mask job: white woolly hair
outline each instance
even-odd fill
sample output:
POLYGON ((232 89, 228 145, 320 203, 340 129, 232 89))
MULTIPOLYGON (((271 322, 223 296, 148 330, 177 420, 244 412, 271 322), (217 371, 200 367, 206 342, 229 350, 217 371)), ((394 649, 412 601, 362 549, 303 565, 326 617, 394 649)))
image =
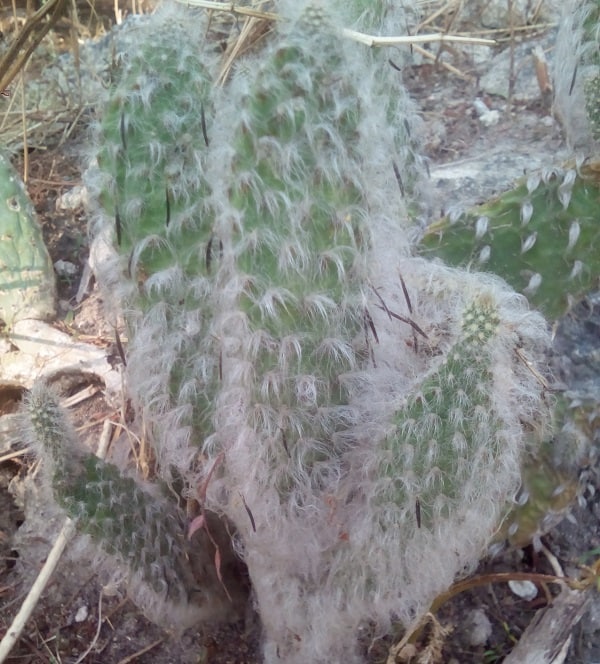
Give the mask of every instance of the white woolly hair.
MULTIPOLYGON (((33 547, 27 538, 33 528, 38 538, 45 535, 50 540, 54 537, 65 517, 62 509, 58 507, 52 488, 52 478, 58 463, 63 471, 72 473, 83 472, 83 459, 86 453, 82 444, 78 442, 76 434, 66 413, 62 410, 56 390, 44 381, 37 381, 24 399, 20 415, 21 424, 20 431, 24 442, 35 450, 36 455, 42 460, 42 470, 26 489, 26 498, 24 506, 27 516, 27 525, 17 539, 17 546, 26 547, 20 558, 26 560, 25 565, 34 564, 37 568, 37 561, 28 561, 28 550, 33 547)), ((177 633, 182 633, 186 628, 203 621, 221 620, 230 608, 229 604, 225 605, 217 593, 211 594, 209 588, 202 597, 202 602, 192 603, 182 600, 176 602, 165 597, 167 591, 160 593, 150 587, 141 574, 130 569, 128 560, 104 552, 95 540, 86 535, 78 535, 71 543, 68 554, 70 559, 89 562, 91 567, 102 575, 118 573, 127 582, 129 594, 149 619, 177 633)), ((159 492, 153 491, 159 507, 162 500, 159 492)), ((148 491, 156 487, 143 487, 148 491)))
POLYGON ((592 63, 590 57, 597 53, 600 37, 597 26, 593 35, 585 35, 584 24, 592 11, 597 11, 597 4, 583 0, 567 0, 563 3, 554 52, 553 65, 554 100, 553 110, 563 126, 569 146, 575 150, 590 151, 590 147, 596 144, 592 136, 586 111, 584 84, 588 77, 600 75, 599 63, 592 63))
MULTIPOLYGON (((502 506, 518 487, 520 458, 526 442, 517 412, 530 422, 542 419, 541 389, 529 371, 515 363, 513 348, 519 335, 533 356, 548 343, 544 319, 528 312, 524 299, 516 295, 500 279, 466 273, 409 257, 410 241, 402 198, 385 150, 394 144, 393 134, 383 131, 384 142, 376 138, 387 124, 376 95, 367 103, 369 120, 361 124, 362 175, 369 184, 369 291, 363 295, 379 340, 368 340, 375 365, 367 371, 351 371, 340 378, 356 399, 345 408, 332 411, 330 445, 340 453, 323 450, 319 442, 302 437, 303 455, 288 461, 276 434, 281 418, 296 422, 300 435, 304 429, 300 415, 263 409, 255 413, 265 428, 253 426, 249 411, 251 399, 246 387, 255 380, 253 365, 239 360, 239 350, 252 345, 245 317, 236 314, 236 288, 221 292, 219 332, 234 331, 229 337, 231 366, 223 365, 224 383, 216 406, 216 433, 203 448, 213 460, 227 440, 224 466, 211 479, 208 498, 216 509, 223 509, 238 529, 243 557, 248 566, 266 634, 265 661, 276 661, 275 651, 287 662, 361 661, 356 652, 356 632, 363 621, 375 619, 383 630, 393 615, 406 625, 426 610, 434 597, 450 585, 455 577, 474 566, 499 523, 502 506), (507 452, 500 458, 483 454, 471 460, 476 471, 463 488, 464 502, 432 531, 414 528, 414 504, 390 506, 383 511, 370 501, 382 480, 373 475, 381 454, 377 447, 389 432, 391 414, 425 374, 440 363, 460 332, 461 314, 474 298, 486 295, 496 303, 502 323, 492 353, 496 367, 495 409, 506 430, 507 452), (301 472, 310 456, 324 459, 309 472, 301 472), (399 525, 386 531, 378 527, 379 519, 399 525), (402 322, 389 311, 415 323, 427 339, 408 322, 402 322)), ((269 376, 269 389, 278 389, 280 378, 269 376)), ((368 99, 370 76, 365 74, 364 95, 368 99)), ((239 86, 249 84, 245 75, 239 86)))
MULTIPOLYGON (((394 0, 346 0, 348 1, 335 3, 341 5, 348 22, 345 27, 350 27, 373 35, 400 36, 409 33, 411 24, 415 23, 419 13, 416 3, 410 0, 406 2, 398 2, 394 0)), ((398 49, 394 50, 398 55, 398 49)))
MULTIPOLYGON (((150 39, 152 49, 158 53, 163 45, 168 48, 173 78, 173 107, 160 116, 167 135, 178 134, 180 143, 174 151, 167 138, 156 136, 148 138, 149 161, 141 163, 132 160, 128 174, 143 180, 167 154, 171 154, 164 173, 170 180, 170 195, 177 205, 166 234, 141 238, 127 256, 114 250, 116 229, 114 216, 107 213, 99 201, 116 195, 115 185, 97 164, 95 157, 103 148, 114 156, 122 147, 117 137, 111 146, 97 124, 91 143, 92 156, 85 180, 90 194, 90 233, 93 237, 91 262, 97 279, 102 288, 107 309, 112 320, 124 313, 129 329, 127 380, 130 396, 147 429, 153 436, 158 459, 168 476, 168 468, 188 469, 197 450, 197 441, 190 441, 193 402, 205 388, 216 362, 207 325, 208 318, 200 303, 207 301, 210 287, 202 278, 188 278, 170 239, 198 222, 206 212, 206 206, 196 200, 206 170, 204 142, 200 132, 194 138, 185 133, 187 119, 193 115, 196 128, 199 122, 195 91, 178 85, 178 73, 184 70, 194 78, 200 57, 207 70, 215 67, 215 56, 207 50, 200 56, 199 35, 204 34, 197 21, 205 22, 207 13, 191 11, 174 2, 164 2, 152 16, 145 17, 131 31, 131 40, 124 38, 116 43, 125 52, 122 58, 125 71, 135 72, 140 65, 135 60, 146 53, 142 45, 150 39), (140 259, 155 248, 173 256, 169 265, 146 278, 138 266, 140 259), (187 363, 195 379, 182 379, 180 395, 173 394, 172 370, 187 363), (188 312, 165 303, 196 302, 188 312), (177 35, 177 48, 173 47, 173 35, 177 35)), ((114 94, 123 103, 151 104, 157 81, 157 76, 147 76, 140 70, 136 86, 128 88, 121 83, 114 94)), ((120 203, 120 215, 131 224, 138 223, 147 203, 142 192, 136 193, 131 185, 120 203)), ((140 118, 134 113, 122 117, 125 130, 139 126, 140 118)), ((199 248, 198 255, 191 260, 204 261, 199 248)), ((202 74, 199 70, 195 76, 201 85, 202 74)))
POLYGON ((58 392, 44 380, 37 380, 33 385, 29 392, 25 395, 21 411, 21 432, 27 445, 32 447, 39 458, 48 459, 52 463, 55 457, 77 453, 77 436, 73 427, 60 406, 58 392))
MULTIPOLYGON (((314 264, 311 250, 290 251, 290 243, 306 236, 303 225, 312 204, 310 186, 300 178, 301 148, 257 138, 243 104, 255 80, 278 47, 277 41, 223 92, 214 93, 218 116, 211 131, 208 209, 214 214, 213 231, 222 245, 211 285, 175 269, 155 275, 149 285, 170 299, 156 302, 132 320, 133 338, 129 350, 129 386, 156 432, 158 456, 164 473, 173 465, 194 488, 207 481, 207 507, 225 514, 237 528, 237 544, 248 567, 265 631, 265 661, 308 662, 361 661, 356 649, 356 634, 363 621, 374 620, 383 631, 393 617, 407 626, 457 577, 474 566, 500 521, 502 506, 518 488, 520 459, 528 441, 524 429, 542 429, 547 409, 539 382, 514 352, 515 346, 540 369, 549 339, 544 319, 528 311, 525 301, 498 278, 455 270, 411 256, 411 232, 404 194, 396 176, 410 172, 414 159, 398 130, 418 124, 406 96, 390 107, 384 96, 386 77, 374 77, 374 59, 364 57, 363 47, 343 41, 332 32, 360 105, 361 118, 354 145, 346 145, 336 116, 352 107, 346 88, 333 86, 336 99, 331 114, 304 131, 302 149, 325 143, 318 166, 333 183, 341 177, 352 185, 363 199, 356 217, 363 245, 343 249, 353 257, 349 268, 340 251, 325 249, 314 264), (461 336, 462 315, 470 304, 485 301, 498 313, 499 326, 486 348, 492 379, 482 382, 494 417, 493 427, 478 416, 491 432, 490 446, 481 441, 456 462, 462 482, 434 519, 427 527, 417 528, 413 495, 383 502, 391 479, 384 474, 387 437, 398 434, 394 419, 426 378, 438 372, 461 336), (236 127, 277 165, 293 193, 266 195, 260 174, 237 163, 236 127), (246 189, 264 214, 276 214, 285 228, 244 230, 244 211, 232 201, 232 191, 246 189), (278 249, 279 276, 287 279, 285 288, 255 265, 243 273, 239 261, 261 248, 278 249), (323 271, 328 260, 342 281, 337 296, 310 288, 313 264, 323 271), (303 305, 311 326, 278 323, 275 312, 303 305), (192 439, 200 416, 210 422, 203 440, 192 439), (174 394, 171 378, 174 366, 186 368, 174 394), (296 442, 290 450, 281 436, 283 429, 294 433, 296 442), (188 301, 191 293, 201 294, 191 311, 176 303, 188 301), (206 414, 195 411, 199 395, 209 403, 206 414), (302 367, 305 352, 315 359, 314 371, 302 367), (277 359, 265 369, 260 363, 265 354, 277 359), (330 378, 334 366, 342 367, 337 383, 330 378), (262 319, 247 312, 252 303, 261 311, 262 319)), ((283 39, 310 2, 283 0, 278 11, 290 22, 282 25, 283 39)), ((404 487, 416 487, 415 471, 406 460, 404 487)), ((277 111, 293 118, 302 97, 277 111)), ((293 71, 309 90, 314 72, 293 71)), ((327 7, 335 27, 344 24, 334 5, 327 7)), ((119 292, 134 298, 136 283, 119 292)), ((461 440, 443 441, 461 453, 461 440)), ((333 232, 345 233, 343 218, 333 232)))
MULTIPOLYGON (((528 429, 541 431, 548 418, 548 405, 544 400, 542 386, 515 353, 515 347, 543 373, 550 335, 543 317, 528 310, 526 301, 496 277, 456 270, 418 259, 398 261, 413 308, 411 316, 430 338, 421 340, 421 352, 414 349, 413 327, 394 319, 378 330, 377 368, 347 377, 356 397, 350 417, 354 418, 354 438, 346 444, 342 463, 330 457, 319 471, 320 485, 315 487, 314 476, 295 476, 295 489, 286 496, 279 493, 271 462, 259 451, 255 433, 246 425, 237 435, 227 463, 226 475, 212 487, 229 495, 227 511, 238 527, 266 633, 265 660, 274 662, 276 649, 287 662, 361 661, 356 651, 356 636, 362 623, 373 620, 385 631, 393 618, 408 626, 427 610, 432 600, 461 575, 472 571, 501 521, 503 506, 518 490, 522 455, 529 442, 528 429), (496 308, 500 321, 489 350, 493 369, 493 382, 488 385, 494 416, 500 425, 495 437, 465 458, 461 475, 462 485, 449 516, 436 520, 434 528, 417 528, 414 497, 406 504, 382 504, 374 500, 387 480, 380 474, 381 444, 388 432, 385 422, 430 371, 436 371, 461 332, 461 317, 470 303, 480 300, 496 308), (444 336, 435 340, 436 329, 444 330, 444 336), (250 520, 245 507, 251 508, 254 524, 250 520), (234 492, 229 478, 236 477, 234 492)), ((396 284, 391 298, 383 288, 379 291, 391 311, 409 316, 401 306, 400 286, 396 284)))

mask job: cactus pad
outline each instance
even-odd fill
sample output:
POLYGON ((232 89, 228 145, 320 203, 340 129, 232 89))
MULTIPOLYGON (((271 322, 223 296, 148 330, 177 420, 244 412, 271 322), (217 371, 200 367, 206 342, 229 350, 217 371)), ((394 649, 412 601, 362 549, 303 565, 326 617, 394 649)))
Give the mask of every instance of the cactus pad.
POLYGON ((589 162, 580 167, 555 168, 532 174, 518 183, 514 189, 482 205, 472 209, 458 219, 444 218, 428 227, 421 242, 420 251, 423 256, 438 256, 449 264, 493 272, 503 278, 552 320, 566 312, 570 297, 576 298, 596 287, 600 273, 600 227, 598 223, 598 206, 600 202, 599 162, 589 162))
POLYGON ((0 154, 0 274, 0 319, 8 326, 20 319, 29 318, 43 320, 52 318, 55 314, 55 289, 54 272, 32 204, 28 197, 23 184, 7 157, 0 154))
POLYGON ((387 439, 388 452, 381 470, 383 474, 394 478, 389 500, 397 504, 419 501, 420 519, 424 526, 431 528, 436 519, 449 517, 464 497, 465 488, 474 471, 474 464, 485 448, 490 458, 497 457, 503 452, 502 425, 495 412, 491 399, 493 392, 493 373, 487 343, 494 335, 499 321, 498 313, 490 302, 475 302, 468 307, 463 316, 461 338, 449 351, 444 362, 432 371, 430 375, 409 399, 407 405, 395 416, 396 433, 387 439))
POLYGON ((60 407, 56 394, 44 383, 36 383, 25 401, 25 410, 30 424, 29 441, 46 461, 46 469, 56 501, 75 522, 78 530, 90 535, 108 553, 116 556, 128 565, 133 573, 138 573, 157 595, 172 601, 187 602, 192 591, 192 575, 183 546, 183 521, 173 505, 143 491, 132 478, 124 477, 116 467, 80 449, 70 425, 60 407))
POLYGON ((211 415, 218 370, 218 352, 208 326, 210 319, 209 301, 220 248, 213 231, 213 217, 207 204, 206 159, 214 115, 210 96, 211 80, 197 40, 197 26, 190 18, 168 9, 148 20, 152 41, 141 39, 120 57, 121 66, 99 129, 98 168, 88 177, 101 205, 95 225, 110 236, 119 260, 107 262, 100 280, 113 285, 125 309, 129 335, 128 364, 132 394, 153 435, 159 459, 162 436, 176 437, 176 432, 182 433, 184 449, 191 430, 197 443, 211 432, 211 415), (176 422, 163 418, 164 412, 175 413, 176 422), (147 407, 153 403, 152 415, 147 407))

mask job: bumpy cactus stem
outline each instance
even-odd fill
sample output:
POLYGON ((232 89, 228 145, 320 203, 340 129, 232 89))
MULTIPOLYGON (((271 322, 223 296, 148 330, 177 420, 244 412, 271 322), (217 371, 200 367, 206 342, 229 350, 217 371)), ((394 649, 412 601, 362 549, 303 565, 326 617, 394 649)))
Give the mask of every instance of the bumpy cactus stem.
MULTIPOLYGON (((521 352, 532 361, 547 342, 542 318, 526 311, 525 302, 496 280, 429 265, 410 259, 414 285, 422 268, 421 305, 413 304, 415 317, 436 306, 452 317, 444 325, 452 337, 442 344, 442 355, 429 360, 426 373, 393 395, 394 388, 402 385, 402 373, 390 376, 388 367, 370 371, 364 391, 358 389, 354 399, 366 410, 377 411, 377 404, 385 401, 382 390, 390 384, 387 405, 363 435, 365 439, 347 453, 348 474, 324 500, 330 509, 323 523, 329 523, 338 539, 322 553, 326 577, 309 608, 325 620, 318 605, 334 613, 337 605, 346 607, 343 618, 337 615, 338 625, 328 624, 342 641, 342 625, 352 634, 364 620, 374 619, 383 624, 394 614, 404 625, 423 612, 462 569, 478 560, 506 512, 505 501, 511 501, 520 483, 520 463, 527 449, 535 449, 547 435, 548 406, 543 399, 543 388, 516 354, 517 345, 524 342, 521 352), (522 336, 521 343, 513 333, 516 328, 522 336)), ((430 341, 421 339, 421 350, 411 350, 414 355, 431 352, 430 341)), ((424 325, 424 331, 432 335, 432 328, 424 325)), ((405 344, 399 332, 397 342, 405 344)))
MULTIPOLYGON (((577 166, 574 162, 570 167, 550 169, 525 177, 513 190, 481 206, 474 208, 458 219, 445 218, 433 224, 427 229, 421 244, 421 253, 427 256, 436 255, 453 264, 495 272, 521 292, 550 319, 558 319, 584 294, 594 288, 600 275, 598 248, 600 244, 600 230, 597 223, 597 202, 600 191, 596 161, 591 161, 577 166)), ((575 463, 582 455, 582 445, 575 441, 564 426, 573 416, 565 406, 556 417, 556 440, 545 452, 556 468, 547 463, 542 473, 539 459, 530 459, 524 467, 520 508, 508 518, 502 536, 514 543, 524 543, 526 536, 538 538, 566 507, 573 496, 576 485, 575 463)))
POLYGON ((600 80, 600 35, 598 28, 600 17, 600 7, 597 0, 568 0, 562 6, 563 12, 559 24, 554 57, 554 113, 564 127, 569 145, 586 154, 592 154, 598 147, 599 130, 598 91, 600 80))
POLYGON ((173 506, 142 490, 133 479, 123 476, 115 466, 81 450, 72 429, 60 407, 56 394, 44 383, 36 383, 27 397, 24 406, 30 424, 29 441, 45 460, 50 481, 56 501, 75 522, 78 530, 91 536, 108 553, 116 556, 128 565, 134 574, 139 574, 157 596, 173 602, 187 603, 193 590, 193 579, 183 544, 183 526, 181 517, 173 506))
POLYGON ((232 266, 225 265, 219 279, 226 278, 238 291, 231 303, 224 302, 222 339, 231 336, 239 340, 235 354, 223 353, 224 388, 247 390, 248 409, 246 424, 257 438, 254 454, 273 460, 271 481, 284 483, 310 472, 311 467, 333 454, 332 432, 345 426, 336 410, 348 400, 338 376, 355 368, 358 361, 350 340, 362 330, 365 315, 363 284, 369 240, 363 213, 365 198, 357 151, 359 114, 357 89, 344 66, 325 16, 314 7, 264 57, 252 82, 239 81, 240 87, 248 87, 241 101, 243 109, 231 132, 234 154, 224 220, 235 219, 234 225, 219 230, 225 256, 232 255, 232 266), (239 366, 252 367, 245 376, 240 375, 239 366))
POLYGON ((100 277, 121 299, 129 329, 128 364, 132 394, 157 442, 168 435, 180 449, 179 460, 162 458, 160 444, 155 447, 159 461, 188 469, 195 448, 188 446, 190 435, 198 442, 212 431, 211 417, 219 367, 218 351, 208 325, 211 315, 210 298, 220 251, 219 241, 214 234, 206 178, 208 145, 211 139, 213 116, 210 75, 207 68, 208 57, 202 58, 196 40, 199 29, 189 17, 166 10, 147 20, 157 27, 150 42, 141 37, 122 58, 121 69, 100 127, 98 167, 88 179, 100 202, 100 212, 96 223, 98 231, 110 236, 119 260, 105 262, 100 277))
MULTIPOLYGON (((238 546, 246 561, 266 633, 266 661, 355 661, 355 632, 364 620, 409 622, 479 556, 497 525, 505 503, 518 487, 520 459, 528 442, 540 439, 548 415, 542 387, 515 349, 534 364, 548 341, 542 317, 525 312, 525 300, 496 280, 412 258, 407 198, 417 191, 412 111, 402 95, 389 99, 390 66, 338 40, 335 9, 328 14, 317 4, 282 3, 282 14, 295 16, 278 24, 264 53, 240 71, 224 91, 207 94, 205 73, 189 75, 189 96, 178 90, 182 57, 171 45, 173 32, 161 37, 161 56, 155 55, 157 35, 153 31, 126 68, 101 127, 106 147, 100 149, 100 225, 120 254, 112 284, 124 300, 131 334, 126 372, 142 416, 152 423, 160 473, 169 478, 172 467, 207 508, 225 514, 235 527, 238 546)), ((207 72, 192 56, 182 64, 207 72)), ((184 18, 174 19, 188 37, 184 18)))
POLYGON ((129 53, 122 55, 121 71, 105 112, 99 138, 102 148, 98 156, 99 166, 105 174, 105 187, 101 194, 101 201, 107 216, 112 217, 116 245, 125 258, 128 277, 145 287, 139 303, 143 306, 155 287, 159 297, 166 283, 160 281, 166 271, 176 269, 195 276, 208 273, 205 257, 197 252, 197 247, 209 241, 211 228, 205 217, 202 202, 208 194, 204 175, 208 136, 213 114, 210 98, 210 76, 194 45, 167 38, 168 28, 182 29, 180 22, 170 21, 164 26, 165 34, 151 46, 143 42, 129 53))
POLYGON ((492 364, 489 355, 488 343, 495 333, 499 322, 498 314, 492 302, 474 302, 464 313, 461 338, 448 352, 445 359, 410 397, 408 403, 395 417, 396 433, 387 439, 387 448, 381 470, 382 475, 392 478, 388 500, 396 504, 419 503, 418 527, 432 527, 436 520, 450 517, 464 499, 466 486, 472 477, 476 461, 484 448, 489 460, 501 456, 504 444, 501 423, 495 414, 492 402, 493 386, 492 364))

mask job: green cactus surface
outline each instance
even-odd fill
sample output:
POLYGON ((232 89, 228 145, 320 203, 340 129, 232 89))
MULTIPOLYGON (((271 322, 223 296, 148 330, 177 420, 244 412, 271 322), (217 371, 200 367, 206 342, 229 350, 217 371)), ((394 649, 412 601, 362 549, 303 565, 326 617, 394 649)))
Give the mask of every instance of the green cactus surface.
POLYGON ((206 160, 214 113, 210 96, 211 78, 197 42, 194 22, 188 17, 162 16, 151 41, 140 39, 124 55, 100 125, 97 180, 103 227, 109 228, 121 262, 107 267, 110 281, 119 282, 131 341, 127 353, 136 404, 144 411, 151 402, 155 410, 151 419, 147 409, 148 425, 156 430, 156 438, 173 433, 173 422, 166 423, 159 413, 163 410, 179 410, 178 425, 194 432, 199 443, 210 431, 219 360, 214 338, 207 327, 212 315, 209 302, 221 247, 213 231, 213 217, 207 202, 209 190, 206 180, 206 160), (168 339, 171 354, 162 352, 168 339))
POLYGON ((600 6, 597 0, 566 0, 561 6, 562 11, 555 43, 553 62, 553 82, 554 94, 553 113, 562 126, 569 146, 575 149, 577 154, 595 155, 598 149, 599 125, 599 96, 598 91, 600 68, 600 32, 598 28, 600 21, 600 6))
MULTIPOLYGON (((452 264, 496 273, 522 293, 551 320, 558 319, 583 295, 597 287, 600 274, 600 229, 597 222, 600 199, 600 185, 597 162, 591 160, 577 168, 553 169, 524 178, 514 189, 483 205, 472 209, 456 221, 447 217, 431 225, 426 231, 420 249, 424 256, 437 256, 452 264)), ((523 472, 522 504, 510 511, 501 535, 513 545, 522 546, 533 537, 542 534, 563 514, 575 495, 576 473, 573 469, 576 454, 567 439, 562 441, 552 453, 552 462, 539 463, 525 464, 523 472)), ((557 417, 556 425, 559 429, 572 417, 567 411, 557 417)))
MULTIPOLYGON (((143 44, 123 57, 120 74, 103 117, 100 139, 103 147, 98 155, 99 164, 106 177, 106 187, 100 198, 106 213, 113 218, 116 246, 126 258, 131 277, 142 283, 158 272, 176 266, 186 274, 196 275, 209 272, 205 255, 197 251, 198 245, 206 245, 211 238, 211 225, 207 222, 202 206, 207 190, 203 174, 203 157, 207 149, 209 125, 213 114, 209 96, 210 78, 198 52, 192 46, 182 50, 177 40, 165 36, 157 35, 157 44, 143 44)), ((150 296, 147 288, 143 296, 150 296)))
POLYGON ((0 319, 8 326, 20 319, 31 318, 43 320, 52 318, 55 314, 55 282, 53 266, 46 248, 33 206, 27 195, 23 184, 7 157, 0 155, 0 319))
POLYGON ((175 506, 143 491, 133 478, 123 476, 117 467, 79 449, 72 429, 60 407, 56 394, 45 383, 37 383, 32 389, 24 404, 31 430, 30 435, 31 441, 48 465, 52 489, 57 502, 75 522, 78 530, 91 536, 107 552, 123 561, 148 584, 157 595, 169 600, 186 603, 193 588, 192 574, 183 547, 183 522, 175 506))
POLYGON ((320 409, 345 402, 338 375, 355 367, 354 351, 348 342, 362 327, 364 312, 360 307, 363 257, 367 247, 362 209, 365 200, 359 177, 360 157, 352 147, 358 142, 359 105, 356 86, 345 68, 326 19, 318 9, 311 9, 259 66, 259 71, 245 98, 243 120, 233 133, 234 156, 230 199, 243 220, 243 228, 233 235, 236 267, 245 283, 238 302, 252 336, 261 340, 252 359, 256 380, 252 398, 273 416, 257 424, 279 435, 281 454, 295 456, 298 438, 311 438, 326 442, 328 435, 319 422, 320 409))
MULTIPOLYGON (((549 416, 542 386, 515 351, 516 343, 533 368, 548 346, 547 324, 501 280, 411 256, 413 231, 409 213, 419 190, 413 113, 394 70, 378 57, 340 40, 335 8, 307 1, 299 13, 290 3, 260 56, 250 56, 221 91, 210 90, 210 66, 201 61, 184 14, 166 25, 153 17, 124 63, 100 126, 95 188, 99 205, 96 230, 109 237, 117 255, 102 275, 124 309, 129 333, 126 374, 129 394, 157 452, 157 473, 165 479, 180 478, 185 492, 234 524, 236 549, 242 551, 264 628, 266 661, 354 661, 356 632, 366 619, 387 625, 392 615, 408 624, 479 555, 496 527, 504 504, 518 487, 520 462, 531 439, 534 448, 549 416), (173 44, 174 25, 186 38, 173 44)), ((573 280, 586 278, 594 264, 591 202, 580 202, 583 178, 573 169, 523 184, 532 212, 515 193, 513 205, 500 198, 486 223, 439 225, 429 230, 422 251, 434 253, 449 239, 461 265, 482 254, 470 236, 518 246, 517 258, 542 248, 542 216, 555 207, 568 210, 564 248, 573 280), (505 207, 523 224, 506 233, 505 207)), ((61 504, 96 537, 106 530, 128 559, 143 558, 132 538, 100 524, 112 516, 111 496, 128 493, 139 502, 138 512, 152 514, 144 495, 105 464, 86 457, 55 479, 61 504)), ((384 23, 389 3, 378 3, 362 20, 384 23)), ((132 525, 129 511, 114 515, 125 531, 132 525)), ((149 547, 160 571, 165 548, 149 547)), ((169 568, 150 583, 185 570, 169 568)), ((176 532, 161 524, 169 542, 176 542, 176 532)), ((548 265, 520 267, 541 273, 548 265)), ((355 3, 356 19, 368 3, 355 3)))
POLYGON ((551 459, 530 460, 524 465, 521 490, 517 498, 517 505, 512 507, 495 539, 499 541, 506 540, 513 547, 524 548, 546 533, 561 520, 572 505, 577 496, 578 482, 576 475, 557 468, 551 459))
POLYGON ((598 207, 600 203, 600 182, 597 162, 591 162, 579 167, 555 168, 532 174, 520 181, 514 189, 480 206, 475 207, 456 220, 446 216, 428 227, 420 244, 420 253, 427 257, 439 257, 449 264, 496 273, 524 295, 550 319, 556 319, 566 311, 570 297, 577 298, 597 286, 600 270, 600 227, 598 223, 598 207))
POLYGON ((596 75, 587 79, 584 84, 584 91, 586 107, 586 111, 592 135, 595 140, 600 140, 600 75, 596 75))
POLYGON ((464 313, 462 324, 462 334, 441 365, 435 368, 409 399, 407 404, 395 417, 395 433, 387 438, 385 460, 381 467, 381 475, 393 478, 388 499, 396 504, 419 503, 420 524, 431 528, 436 519, 447 518, 456 510, 473 470, 474 461, 485 447, 490 458, 497 458, 503 452, 502 424, 496 415, 491 401, 493 374, 487 343, 494 336, 499 320, 495 307, 489 302, 482 301, 473 303, 464 313))
POLYGON ((56 469, 53 484, 57 501, 77 523, 78 528, 98 542, 106 552, 123 560, 134 572, 138 572, 146 583, 160 596, 175 602, 187 602, 193 589, 193 579, 183 546, 184 530, 182 517, 172 505, 142 490, 134 479, 122 475, 117 467, 89 454, 83 460, 83 472, 73 477, 56 469))

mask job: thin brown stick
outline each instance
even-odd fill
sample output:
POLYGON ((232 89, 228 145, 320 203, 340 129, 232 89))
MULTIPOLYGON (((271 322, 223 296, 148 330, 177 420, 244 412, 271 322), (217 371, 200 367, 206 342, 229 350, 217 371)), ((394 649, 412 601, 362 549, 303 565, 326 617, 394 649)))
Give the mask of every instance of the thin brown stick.
MULTIPOLYGON (((59 562, 65 548, 75 533, 75 522, 66 516, 61 530, 42 568, 14 619, 0 643, 0 664, 4 662, 19 639, 21 633, 30 617, 59 562)), ((64 405, 64 400, 60 403, 64 405)), ((99 458, 104 458, 98 454, 99 458)))
POLYGON ((473 588, 494 583, 507 583, 511 581, 530 581, 541 584, 554 583, 563 586, 575 586, 577 590, 584 590, 592 586, 592 582, 585 583, 553 575, 522 572, 502 572, 486 574, 473 578, 467 578, 452 585, 448 591, 439 595, 432 604, 427 614, 418 619, 407 631, 402 640, 390 648, 386 664, 395 664, 398 655, 408 643, 414 643, 431 615, 436 613, 444 604, 457 595, 473 588))
POLYGON ((98 606, 98 617, 97 628, 94 636, 88 647, 84 652, 73 664, 81 664, 92 650, 97 642, 99 637, 103 621, 102 616, 102 600, 103 592, 101 588, 99 595, 98 606))
POLYGON ((438 17, 442 16, 448 12, 453 11, 457 13, 458 8, 457 7, 458 3, 454 0, 450 0, 450 1, 440 7, 434 12, 422 21, 417 27, 417 33, 426 26, 434 22, 438 17))
MULTIPOLYGON (((437 60, 438 64, 451 73, 463 79, 467 80, 469 76, 447 62, 437 60)), ((414 50, 425 58, 436 62, 436 55, 430 52, 415 44, 413 47, 414 50)))
POLYGON ((0 664, 4 662, 19 638, 22 631, 30 617, 55 569, 66 546, 75 531, 73 520, 67 518, 59 535, 46 561, 17 614, 0 643, 0 664))
POLYGON ((508 83, 509 83, 507 100, 509 108, 512 104, 512 102, 516 80, 515 63, 515 44, 514 23, 513 4, 512 0, 507 0, 507 4, 509 17, 509 33, 510 37, 509 58, 509 78, 508 83))
POLYGON ((226 54, 224 62, 216 82, 216 86, 221 86, 225 83, 233 65, 234 61, 253 45, 265 37, 270 31, 269 21, 252 17, 247 17, 245 22, 238 37, 228 50, 226 54))
POLYGON ((161 638, 152 643, 133 654, 126 657, 120 660, 117 664, 129 664, 134 661, 139 657, 153 649, 165 640, 161 638))
POLYGON ((11 452, 4 455, 0 456, 0 464, 11 459, 26 455, 32 452, 31 448, 22 448, 24 449, 15 450, 11 452))
MULTIPOLYGON (((550 22, 546 23, 537 23, 513 27, 514 32, 543 32, 558 27, 558 23, 554 22, 550 22)), ((458 31, 453 34, 460 36, 487 35, 504 35, 508 30, 504 27, 500 28, 495 28, 479 29, 462 32, 463 31, 458 31)), ((497 43, 511 38, 509 36, 505 39, 500 38, 496 39, 497 43)))
POLYGON ((435 42, 446 43, 461 43, 465 44, 495 46, 495 40, 472 37, 459 36, 441 33, 435 33, 419 35, 380 37, 373 36, 347 29, 342 29, 342 35, 353 40, 371 47, 387 46, 410 45, 435 42))
POLYGON ((177 0, 179 3, 197 7, 245 16, 274 21, 279 20, 278 14, 271 12, 266 12, 254 9, 255 8, 239 5, 232 2, 220 2, 204 0, 177 0))
POLYGON ((19 71, 21 71, 33 52, 63 13, 66 7, 67 0, 50 0, 29 18, 0 60, 0 90, 7 88, 19 71))
MULTIPOLYGON (((495 40, 464 36, 456 36, 448 34, 438 33, 410 36, 374 36, 348 29, 341 29, 341 35, 354 41, 373 47, 407 45, 436 42, 451 42, 492 46, 496 44, 495 40)), ((270 12, 265 12, 227 2, 217 2, 206 0, 177 0, 180 4, 248 16, 260 19, 275 21, 280 18, 277 14, 270 12)))

